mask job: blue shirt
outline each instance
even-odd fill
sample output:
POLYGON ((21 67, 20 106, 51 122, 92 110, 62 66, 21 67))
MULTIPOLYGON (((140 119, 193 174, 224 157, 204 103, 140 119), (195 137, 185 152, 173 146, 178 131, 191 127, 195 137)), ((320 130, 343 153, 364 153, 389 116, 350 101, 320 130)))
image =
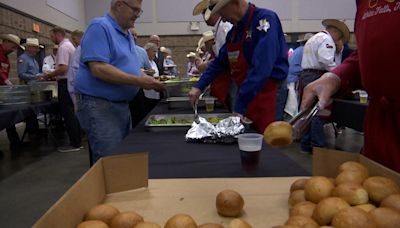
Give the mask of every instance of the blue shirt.
MULTIPOLYGON (((235 109, 234 111, 244 115, 249 104, 264 86, 268 79, 272 78, 278 80, 285 80, 288 70, 288 63, 287 56, 288 50, 281 25, 280 20, 275 12, 266 9, 256 8, 252 19, 250 28, 251 32, 251 41, 244 43, 244 54, 249 66, 246 78, 241 85, 236 98, 235 109), (266 31, 260 26, 260 22, 265 19, 269 22, 270 28, 266 31)), ((229 69, 229 64, 227 52, 227 43, 224 44, 218 56, 209 66, 199 81, 195 86, 201 90, 203 90, 221 73, 229 69)), ((230 31, 227 36, 227 42, 231 41, 232 32, 237 28, 238 32, 233 42, 239 42, 245 30, 245 23, 248 20, 250 7, 249 9, 241 20, 230 31)))
POLYGON ((75 81, 80 62, 81 50, 81 46, 79 45, 75 50, 75 51, 71 58, 68 66, 67 77, 68 87, 68 91, 71 95, 74 94, 74 89, 75 81))
POLYGON ((298 47, 297 47, 289 58, 289 71, 287 79, 287 83, 297 82, 300 74, 302 71, 301 63, 302 61, 303 51, 304 47, 303 45, 298 47))
POLYGON ((89 69, 88 62, 103 62, 111 65, 126 73, 132 75, 132 77, 141 75, 141 72, 135 43, 130 32, 125 33, 110 15, 108 15, 92 20, 83 37, 81 43, 81 51, 80 66, 76 77, 75 86, 75 92, 105 99, 116 102, 127 102, 133 99, 139 88, 131 85, 124 85, 114 84, 107 82, 95 77, 89 69))
POLYGON ((151 67, 147 53, 145 49, 137 45, 136 45, 140 68, 148 70, 152 68, 151 67))
POLYGON ((36 81, 37 76, 40 72, 40 69, 38 63, 35 58, 31 55, 25 52, 19 56, 17 70, 19 78, 27 83, 31 81, 36 81))

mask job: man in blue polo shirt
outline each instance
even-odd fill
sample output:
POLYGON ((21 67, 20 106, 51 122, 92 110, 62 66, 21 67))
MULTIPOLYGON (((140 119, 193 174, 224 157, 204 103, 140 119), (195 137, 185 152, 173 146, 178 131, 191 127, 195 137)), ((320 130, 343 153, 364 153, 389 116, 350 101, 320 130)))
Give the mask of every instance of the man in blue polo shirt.
POLYGON ((83 129, 87 131, 88 138, 92 151, 91 158, 93 162, 104 156, 110 155, 115 147, 127 136, 130 128, 130 122, 129 101, 131 101, 140 87, 147 89, 153 89, 160 91, 164 89, 164 85, 152 77, 143 74, 140 68, 134 40, 129 30, 142 12, 141 7, 142 0, 112 0, 111 5, 110 12, 103 17, 92 20, 86 31, 81 43, 81 54, 80 67, 77 74, 75 85, 75 91, 77 95, 77 101, 78 109, 77 114, 83 129))

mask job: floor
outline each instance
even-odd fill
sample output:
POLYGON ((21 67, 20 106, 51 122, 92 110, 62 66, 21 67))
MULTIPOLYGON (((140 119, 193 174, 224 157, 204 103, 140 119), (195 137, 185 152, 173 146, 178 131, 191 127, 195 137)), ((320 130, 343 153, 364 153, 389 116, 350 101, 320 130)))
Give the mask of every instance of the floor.
MULTIPOLYGON (((22 152, 18 153, 10 153, 8 146, 8 142, 5 131, 0 132, 0 148, 3 152, 3 156, 0 159, 0 227, 7 228, 31 227, 40 216, 65 193, 67 189, 83 175, 89 167, 88 160, 88 152, 85 148, 79 152, 71 153, 58 153, 56 149, 59 146, 67 143, 67 137, 64 131, 60 130, 53 130, 39 141, 26 143, 22 152)), ((344 130, 336 139, 334 136, 332 125, 326 125, 326 133, 329 147, 349 151, 356 152, 360 151, 363 140, 362 134, 349 129, 344 130)), ((299 152, 299 147, 298 143, 294 143, 289 147, 282 149, 283 154, 284 153, 307 170, 311 172, 312 167, 311 160, 311 155, 299 152)), ((17 128, 21 136, 24 128, 23 123, 17 126, 17 128)))

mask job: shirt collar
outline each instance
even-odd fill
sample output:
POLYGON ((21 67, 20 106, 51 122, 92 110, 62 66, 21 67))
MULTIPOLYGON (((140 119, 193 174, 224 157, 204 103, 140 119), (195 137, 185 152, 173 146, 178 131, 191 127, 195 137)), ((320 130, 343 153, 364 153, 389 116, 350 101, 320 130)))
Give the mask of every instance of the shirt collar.
POLYGON ((106 14, 106 16, 104 16, 108 19, 106 20, 109 20, 114 29, 115 29, 121 33, 125 35, 130 34, 129 30, 128 33, 125 32, 115 20, 110 14, 106 14))
POLYGON ((64 38, 59 44, 59 46, 60 46, 66 42, 70 41, 69 40, 68 38, 64 38))

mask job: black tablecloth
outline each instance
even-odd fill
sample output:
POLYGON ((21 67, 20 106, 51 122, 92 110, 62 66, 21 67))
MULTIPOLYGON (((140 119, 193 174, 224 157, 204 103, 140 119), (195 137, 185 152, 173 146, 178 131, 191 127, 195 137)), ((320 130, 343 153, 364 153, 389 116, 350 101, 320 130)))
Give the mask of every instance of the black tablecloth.
POLYGON ((58 102, 54 101, 46 101, 48 102, 43 102, 30 104, 26 105, 4 106, 0 107, 0 130, 2 130, 17 123, 24 121, 26 118, 32 115, 42 113, 44 114, 57 112, 58 104, 58 102))
MULTIPOLYGON (((129 135, 116 150, 117 153, 149 152, 149 172, 150 178, 191 178, 214 177, 256 177, 289 176, 298 176, 311 175, 279 150, 271 148, 265 143, 261 152, 259 169, 252 171, 245 171, 241 169, 240 153, 237 144, 208 144, 186 143, 184 138, 187 128, 181 129, 175 129, 170 131, 154 132, 148 131, 142 122, 136 129, 132 131, 129 135)), ((168 110, 166 104, 160 104, 149 114, 193 113, 191 109, 182 109, 168 110)), ((223 110, 216 110, 217 113, 223 110)), ((200 109, 200 113, 205 112, 200 109)))
POLYGON ((334 99, 333 104, 332 114, 332 118, 333 122, 337 123, 342 126, 348 127, 358 131, 363 131, 364 119, 365 114, 368 104, 363 104, 356 100, 334 99))

